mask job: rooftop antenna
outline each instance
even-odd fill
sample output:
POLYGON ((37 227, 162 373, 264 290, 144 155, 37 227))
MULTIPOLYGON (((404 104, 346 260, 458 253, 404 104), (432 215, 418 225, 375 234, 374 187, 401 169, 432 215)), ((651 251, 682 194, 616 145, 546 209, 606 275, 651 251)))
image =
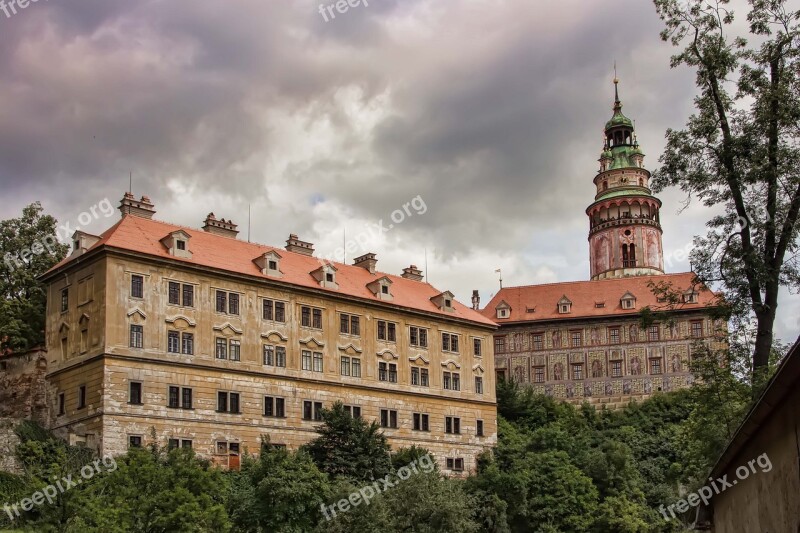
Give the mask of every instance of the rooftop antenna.
POLYGON ((500 276, 499 277, 500 289, 502 289, 502 269, 500 268, 495 270, 495 273, 499 273, 500 276))
POLYGON ((425 271, 424 273, 425 277, 425 281, 427 284, 428 280, 428 269, 427 252, 427 248, 424 248, 425 271))

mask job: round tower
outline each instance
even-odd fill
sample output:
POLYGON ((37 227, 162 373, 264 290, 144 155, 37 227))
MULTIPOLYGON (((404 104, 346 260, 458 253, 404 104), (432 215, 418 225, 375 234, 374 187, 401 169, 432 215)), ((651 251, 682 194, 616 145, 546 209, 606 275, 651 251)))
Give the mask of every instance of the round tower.
POLYGON ((596 191, 595 200, 586 210, 590 223, 589 236, 591 280, 629 276, 663 274, 662 231, 659 218, 661 201, 651 194, 649 187, 650 172, 643 167, 644 155, 639 146, 633 122, 623 114, 618 89, 619 80, 614 78, 615 98, 612 118, 605 124, 604 145, 600 160, 600 169, 594 180, 596 191))

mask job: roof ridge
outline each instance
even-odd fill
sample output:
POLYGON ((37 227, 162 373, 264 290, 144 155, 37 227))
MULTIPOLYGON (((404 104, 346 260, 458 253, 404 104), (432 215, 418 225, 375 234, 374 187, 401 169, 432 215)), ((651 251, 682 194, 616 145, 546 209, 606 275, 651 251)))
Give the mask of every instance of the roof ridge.
POLYGON ((579 280, 543 283, 504 287, 497 292, 496 295, 505 290, 516 289, 520 289, 532 287, 550 286, 589 283, 612 282, 619 282, 623 280, 639 279, 644 278, 675 277, 690 274, 694 274, 694 272, 688 271, 690 272, 674 273, 655 274, 636 276, 628 276, 620 278, 609 278, 597 280, 579 280))

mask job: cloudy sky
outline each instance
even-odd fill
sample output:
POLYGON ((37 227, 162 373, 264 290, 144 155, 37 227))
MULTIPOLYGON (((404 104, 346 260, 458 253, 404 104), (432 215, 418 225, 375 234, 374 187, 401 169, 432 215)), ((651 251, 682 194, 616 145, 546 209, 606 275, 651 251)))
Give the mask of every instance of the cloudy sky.
MULTIPOLYGON (((635 119, 649 169, 657 166, 666 128, 680 128, 692 110, 693 74, 688 69, 669 69, 670 47, 657 37, 662 25, 651 3, 644 0, 368 0, 342 14, 321 16, 319 0, 38 0, 8 17, 0 13, 0 218, 16 217, 24 205, 39 199, 48 212, 76 227, 78 215, 107 197, 117 205, 133 172, 133 193, 152 197, 160 219, 199 228, 208 212, 236 221, 247 239, 247 212, 251 209, 250 239, 281 246, 291 231, 312 242, 322 255, 333 254, 346 236, 368 241, 357 253, 377 252, 380 270, 397 273, 412 263, 424 268, 427 249, 429 281, 468 302, 472 289, 480 289, 484 304, 499 287, 495 269, 502 268, 505 285, 589 279, 586 208, 592 199, 603 124, 611 116, 613 65, 617 62, 625 114, 635 119), (419 197, 400 223, 392 224, 392 212, 419 197)), ((668 271, 688 271, 688 260, 673 255, 690 247, 693 235, 702 233, 710 212, 696 201, 679 213, 687 198, 678 190, 660 193, 668 271)), ((786 297, 777 330, 788 341, 800 332, 798 298, 786 297)), ((94 220, 85 230, 100 234, 116 217, 94 220)))

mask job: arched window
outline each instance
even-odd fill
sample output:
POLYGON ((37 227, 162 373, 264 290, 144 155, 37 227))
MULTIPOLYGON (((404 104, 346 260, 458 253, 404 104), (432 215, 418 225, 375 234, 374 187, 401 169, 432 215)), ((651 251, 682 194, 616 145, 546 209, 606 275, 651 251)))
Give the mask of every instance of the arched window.
POLYGON ((604 191, 608 189, 608 183, 609 182, 605 181, 603 183, 603 189, 604 191))
POLYGON ((631 266, 635 266, 636 262, 635 244, 630 244, 629 247, 629 260, 633 265, 631 266))
POLYGON ((639 186, 644 186, 643 178, 639 178, 639 186))

